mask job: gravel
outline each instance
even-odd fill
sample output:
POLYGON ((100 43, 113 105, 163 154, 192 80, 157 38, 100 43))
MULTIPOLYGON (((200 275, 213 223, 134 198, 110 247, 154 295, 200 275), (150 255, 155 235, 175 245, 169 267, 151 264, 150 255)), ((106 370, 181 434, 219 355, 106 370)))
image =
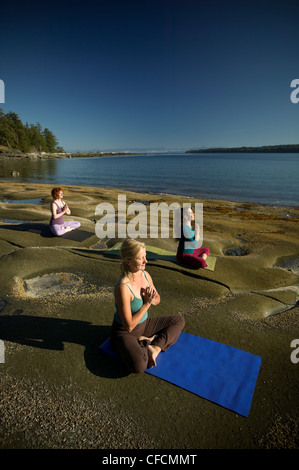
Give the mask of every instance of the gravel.
POLYGON ((60 388, 22 378, 13 378, 3 373, 0 378, 1 399, 0 406, 0 448, 5 449, 114 449, 130 449, 155 448, 154 442, 149 436, 145 427, 138 424, 126 413, 117 411, 112 403, 108 400, 100 400, 88 393, 76 393, 67 389, 67 386, 60 388))

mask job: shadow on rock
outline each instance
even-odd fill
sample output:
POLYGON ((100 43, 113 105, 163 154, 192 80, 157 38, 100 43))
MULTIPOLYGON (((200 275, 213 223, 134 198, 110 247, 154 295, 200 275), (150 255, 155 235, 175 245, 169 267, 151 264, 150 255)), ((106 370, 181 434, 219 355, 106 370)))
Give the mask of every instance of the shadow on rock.
POLYGON ((49 224, 44 223, 24 222, 25 223, 6 225, 1 226, 0 229, 6 229, 18 231, 23 231, 35 233, 39 234, 43 237, 48 238, 54 238, 55 236, 51 231, 49 225, 49 224))
POLYGON ((0 317, 0 339, 42 349, 63 351, 65 342, 82 345, 85 347, 84 356, 86 366, 91 373, 98 376, 112 378, 120 378, 128 375, 129 373, 122 364, 114 359, 109 357, 99 350, 99 346, 106 340, 110 333, 110 326, 94 325, 89 322, 75 320, 29 316, 16 316, 4 315, 0 317))

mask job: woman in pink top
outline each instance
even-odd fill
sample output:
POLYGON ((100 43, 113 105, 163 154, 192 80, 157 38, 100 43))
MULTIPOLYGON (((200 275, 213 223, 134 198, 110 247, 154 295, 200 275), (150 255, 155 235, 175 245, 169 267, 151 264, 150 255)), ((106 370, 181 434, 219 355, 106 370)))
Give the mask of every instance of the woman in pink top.
POLYGON ((71 213, 70 209, 69 209, 67 204, 63 200, 63 192, 62 188, 53 188, 51 192, 53 198, 53 202, 51 204, 51 212, 52 216, 50 222, 50 228, 53 234, 57 236, 61 236, 67 232, 73 230, 77 228, 81 225, 80 222, 72 221, 64 222, 64 214, 70 215, 71 213))

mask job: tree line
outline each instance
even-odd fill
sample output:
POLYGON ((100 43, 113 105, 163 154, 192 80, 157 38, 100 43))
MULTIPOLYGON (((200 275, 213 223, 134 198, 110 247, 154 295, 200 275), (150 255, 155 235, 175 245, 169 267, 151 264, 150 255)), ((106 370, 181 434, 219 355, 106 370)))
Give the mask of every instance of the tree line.
POLYGON ((299 144, 289 144, 285 145, 264 146, 258 147, 248 147, 242 146, 244 147, 220 148, 210 148, 194 150, 189 150, 185 153, 234 153, 232 152, 241 153, 299 153, 299 144))
POLYGON ((13 112, 4 113, 0 107, 0 145, 8 148, 8 150, 18 150, 22 152, 46 152, 50 153, 59 152, 63 152, 63 148, 58 145, 58 141, 53 133, 48 128, 42 129, 41 123, 31 124, 27 123, 23 124, 19 116, 13 112))

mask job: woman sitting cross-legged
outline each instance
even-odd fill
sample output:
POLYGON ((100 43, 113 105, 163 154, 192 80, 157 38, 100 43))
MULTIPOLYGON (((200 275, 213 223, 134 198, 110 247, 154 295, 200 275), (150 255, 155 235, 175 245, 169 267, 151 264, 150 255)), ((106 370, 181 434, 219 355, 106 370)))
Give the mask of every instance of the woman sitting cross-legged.
POLYGON ((161 351, 165 351, 176 342, 185 324, 184 318, 179 315, 172 315, 150 318, 148 314, 149 308, 160 303, 160 297, 149 273, 144 270, 147 262, 145 245, 133 239, 126 239, 121 246, 122 268, 122 274, 115 288, 115 298, 116 310, 111 331, 111 344, 129 371, 135 373, 143 372, 148 368, 155 366, 157 357, 161 351))
POLYGON ((51 192, 53 198, 53 202, 51 204, 51 214, 52 214, 50 222, 50 228, 52 233, 57 236, 61 236, 67 232, 75 229, 81 226, 80 222, 74 221, 70 221, 64 222, 64 214, 70 215, 71 213, 70 209, 69 209, 67 204, 63 200, 63 192, 62 188, 53 188, 51 192))
POLYGON ((193 230, 192 224, 195 220, 194 211, 190 208, 187 209, 189 210, 181 209, 180 235, 180 239, 177 251, 176 257, 179 262, 188 266, 195 268, 204 268, 208 266, 206 260, 210 252, 209 248, 205 247, 198 247, 198 242, 200 237, 199 228, 198 224, 196 222, 193 230))

